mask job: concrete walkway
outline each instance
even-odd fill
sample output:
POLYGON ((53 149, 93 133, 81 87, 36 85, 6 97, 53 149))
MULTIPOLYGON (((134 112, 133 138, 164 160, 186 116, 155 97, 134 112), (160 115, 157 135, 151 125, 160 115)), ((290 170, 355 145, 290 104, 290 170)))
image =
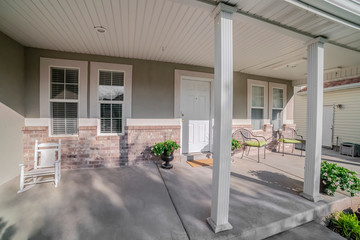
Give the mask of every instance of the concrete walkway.
MULTIPOLYGON (((311 225, 302 225, 335 210, 359 204, 359 198, 351 198, 338 192, 335 197, 324 196, 324 201, 316 203, 309 202, 298 195, 302 190, 303 178, 304 158, 294 155, 282 156, 276 153, 271 153, 259 164, 256 157, 238 158, 232 163, 230 207, 230 222, 233 226, 232 230, 214 235, 206 222, 206 218, 210 216, 212 167, 192 168, 185 162, 176 163, 172 170, 159 169, 153 164, 141 166, 113 169, 104 169, 69 171, 63 171, 60 187, 54 188, 53 184, 41 184, 21 194, 16 194, 18 187, 18 178, 0 186, 0 239, 64 239, 68 240, 77 239, 146 239, 174 239, 178 240, 195 239, 262 239, 274 235, 280 239, 291 239, 281 236, 289 236, 293 239, 303 239, 301 232, 315 227, 311 225), (275 235, 285 230, 288 235, 275 235), (301 228, 291 229, 301 224, 301 228)), ((329 237, 327 229, 317 227, 316 239, 338 239, 329 237)))
POLYGON ((233 226, 232 230, 215 235, 206 223, 205 219, 210 216, 211 196, 211 187, 212 167, 191 168, 186 162, 176 164, 172 171, 161 170, 164 179, 177 210, 191 239, 262 239, 320 218, 335 210, 342 209, 359 204, 359 198, 350 198, 345 194, 338 193, 333 197, 323 195, 324 200, 317 203, 313 203, 302 198, 299 194, 303 187, 304 158, 297 154, 281 156, 277 153, 268 153, 266 159, 261 159, 261 163, 257 163, 257 156, 247 157, 243 159, 235 157, 235 161, 232 165, 230 199, 230 208, 229 221, 233 226))
POLYGON ((125 168, 67 171, 63 171, 60 187, 54 188, 54 184, 44 184, 38 185, 23 193, 17 194, 19 180, 15 179, 5 184, 0 187, 0 239, 26 240, 24 239, 39 240, 45 239, 62 240, 84 239, 105 240, 125 239, 148 240, 159 239, 166 240, 171 239, 184 240, 188 238, 186 233, 170 199, 156 166, 152 165, 125 168))

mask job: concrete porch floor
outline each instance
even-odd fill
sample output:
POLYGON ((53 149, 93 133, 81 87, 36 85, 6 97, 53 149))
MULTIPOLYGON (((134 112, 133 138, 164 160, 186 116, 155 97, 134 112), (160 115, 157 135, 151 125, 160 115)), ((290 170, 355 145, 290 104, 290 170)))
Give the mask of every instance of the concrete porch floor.
MULTIPOLYGON (((310 202, 297 195, 302 191, 304 159, 295 154, 282 156, 278 153, 270 153, 258 164, 256 155, 242 159, 235 157, 232 165, 229 221, 234 226, 232 230, 214 235, 205 220, 210 214, 211 194, 211 167, 192 168, 184 161, 174 164, 174 168, 169 171, 157 168, 154 164, 126 168, 64 171, 59 188, 54 188, 53 184, 44 184, 38 185, 26 192, 17 195, 18 178, 0 186, 0 236, 6 239, 151 239, 262 239, 311 221, 332 211, 359 204, 359 198, 352 198, 340 193, 333 197, 324 196, 324 200, 317 203, 310 202)), ((358 167, 356 163, 357 159, 343 160, 334 156, 331 161, 339 161, 352 169, 351 166, 358 167)), ((323 239, 328 239, 332 233, 326 232, 323 239)), ((309 229, 316 228, 311 225, 303 225, 309 229)), ((321 230, 316 239, 322 239, 321 230)), ((291 234, 302 232, 295 229, 291 234)), ((277 239, 276 235, 270 239, 277 239)))

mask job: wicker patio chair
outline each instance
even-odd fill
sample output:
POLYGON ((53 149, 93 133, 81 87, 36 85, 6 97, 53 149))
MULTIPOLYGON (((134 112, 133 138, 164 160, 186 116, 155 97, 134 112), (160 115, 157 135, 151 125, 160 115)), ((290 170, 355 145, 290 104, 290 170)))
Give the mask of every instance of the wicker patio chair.
POLYGON ((258 162, 260 162, 260 148, 263 147, 264 147, 264 160, 266 157, 266 151, 267 139, 263 136, 254 135, 250 130, 244 128, 236 130, 233 134, 233 138, 237 139, 236 138, 240 133, 242 140, 242 144, 244 148, 242 154, 241 158, 243 158, 244 152, 245 152, 247 147, 249 148, 247 155, 248 155, 251 148, 252 147, 257 147, 258 149, 258 162))
POLYGON ((279 147, 278 152, 280 152, 280 143, 282 143, 283 149, 282 156, 284 156, 284 148, 285 144, 293 144, 292 153, 294 152, 295 144, 301 144, 301 155, 302 157, 303 143, 303 136, 298 134, 296 130, 293 128, 289 127, 285 127, 283 131, 279 131, 279 138, 278 143, 279 141, 279 147))

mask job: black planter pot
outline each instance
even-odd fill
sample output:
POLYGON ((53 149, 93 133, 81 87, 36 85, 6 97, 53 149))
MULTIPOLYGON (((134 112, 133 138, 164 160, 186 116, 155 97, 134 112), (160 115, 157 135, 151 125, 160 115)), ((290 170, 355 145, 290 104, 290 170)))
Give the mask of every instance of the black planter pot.
POLYGON ((168 162, 172 161, 174 159, 173 152, 169 155, 168 156, 166 151, 161 155, 161 159, 166 162, 162 164, 161 167, 165 169, 169 169, 173 168, 173 165, 168 162))

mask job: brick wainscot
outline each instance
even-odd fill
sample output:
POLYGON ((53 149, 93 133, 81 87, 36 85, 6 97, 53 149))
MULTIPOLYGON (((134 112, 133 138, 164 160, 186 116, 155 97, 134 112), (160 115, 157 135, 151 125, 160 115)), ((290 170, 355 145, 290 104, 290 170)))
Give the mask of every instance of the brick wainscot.
MULTIPOLYGON (((60 137, 62 144, 61 152, 62 164, 62 169, 76 169, 126 166, 138 164, 144 164, 159 160, 159 158, 151 155, 151 148, 155 143, 171 139, 180 143, 180 126, 126 126, 124 135, 118 136, 98 136, 97 131, 97 126, 80 126, 78 129, 78 135, 62 137, 50 136, 48 127, 33 127, 28 126, 23 128, 24 156, 24 162, 27 169, 33 167, 34 147, 36 139, 39 143, 52 142, 57 142, 60 137)), ((180 161, 180 151, 178 149, 174 154, 175 156, 174 161, 180 161)))

